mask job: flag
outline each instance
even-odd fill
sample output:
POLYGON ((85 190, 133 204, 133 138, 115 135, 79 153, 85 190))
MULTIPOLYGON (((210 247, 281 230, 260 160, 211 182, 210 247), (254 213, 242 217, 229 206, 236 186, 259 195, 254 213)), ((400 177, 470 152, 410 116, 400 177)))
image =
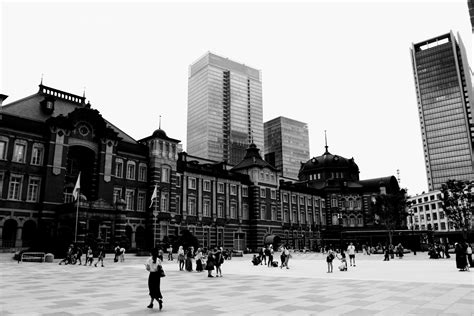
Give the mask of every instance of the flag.
POLYGON ((74 200, 77 200, 79 197, 80 185, 80 181, 81 171, 79 174, 72 194, 73 194, 74 200))
POLYGON ((155 185, 154 190, 151 197, 151 203, 149 207, 151 207, 153 205, 154 199, 158 197, 157 189, 157 185, 155 185))

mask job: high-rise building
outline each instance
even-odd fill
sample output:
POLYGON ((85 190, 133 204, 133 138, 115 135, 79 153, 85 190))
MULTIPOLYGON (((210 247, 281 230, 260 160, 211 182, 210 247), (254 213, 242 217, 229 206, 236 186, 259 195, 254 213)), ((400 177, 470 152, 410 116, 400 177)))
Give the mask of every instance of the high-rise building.
POLYGON ((263 125, 261 72, 258 70, 208 52, 189 67, 188 90, 187 143, 187 153, 216 161, 224 161, 231 165, 237 165, 244 157, 249 143, 254 142, 259 148, 263 148, 263 125))
POLYGON ((305 123, 281 116, 264 123, 264 145, 265 160, 279 169, 282 176, 290 178, 297 179, 299 170, 301 166, 301 162, 305 162, 310 159, 309 145, 308 125, 305 123))
POLYGON ((411 51, 422 137, 424 149, 426 170, 429 190, 432 191, 438 189, 449 179, 470 180, 474 179, 474 162, 473 147, 474 127, 471 110, 470 100, 472 100, 472 87, 466 51, 459 35, 457 42, 454 34, 452 32, 412 45, 411 51))

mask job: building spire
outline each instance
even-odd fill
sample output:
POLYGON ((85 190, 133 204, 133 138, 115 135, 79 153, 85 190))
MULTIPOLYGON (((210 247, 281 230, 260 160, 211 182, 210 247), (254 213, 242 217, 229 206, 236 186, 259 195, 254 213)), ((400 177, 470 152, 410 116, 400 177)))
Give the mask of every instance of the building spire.
POLYGON ((83 97, 85 100, 86 94, 85 93, 86 89, 85 85, 83 88, 83 97))
POLYGON ((330 153, 328 152, 327 137, 326 130, 324 130, 325 136, 325 154, 326 154, 330 153))
POLYGON ((159 129, 161 129, 161 115, 159 115, 159 129))
POLYGON ((40 85, 43 85, 43 75, 44 75, 42 72, 41 77, 40 85))

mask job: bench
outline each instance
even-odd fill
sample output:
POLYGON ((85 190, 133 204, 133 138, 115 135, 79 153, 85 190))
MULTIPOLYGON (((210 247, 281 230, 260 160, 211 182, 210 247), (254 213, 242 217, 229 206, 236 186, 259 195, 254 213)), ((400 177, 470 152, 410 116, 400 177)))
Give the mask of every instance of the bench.
POLYGON ((25 252, 21 254, 21 261, 23 262, 27 261, 28 262, 44 262, 45 260, 45 253, 43 252, 25 252))

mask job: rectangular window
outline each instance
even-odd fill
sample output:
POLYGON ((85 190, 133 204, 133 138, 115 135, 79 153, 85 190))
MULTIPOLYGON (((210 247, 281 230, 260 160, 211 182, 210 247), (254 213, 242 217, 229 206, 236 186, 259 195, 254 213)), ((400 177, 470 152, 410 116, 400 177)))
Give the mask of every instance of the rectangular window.
POLYGON ((312 201, 313 199, 312 198, 308 198, 307 203, 308 201, 308 206, 312 206, 312 201))
POLYGON ((0 172, 0 199, 3 198, 3 188, 4 176, 4 172, 0 172))
POLYGON ((246 186, 242 186, 242 196, 244 197, 248 197, 248 187, 246 186))
POLYGON ((445 222, 441 222, 441 230, 446 230, 446 223, 445 222))
POLYGON ((286 194, 283 194, 283 202, 287 203, 288 201, 288 194, 284 193, 286 194))
MULTIPOLYGON (((445 218, 445 214, 444 211, 440 211, 439 214, 440 219, 444 219, 445 218)), ((1 189, 0 191, 1 193, 1 189)))
POLYGON ((245 220, 249 219, 249 206, 247 204, 243 204, 242 207, 242 218, 245 220))
POLYGON ((266 189, 265 188, 261 188, 260 191, 260 196, 261 198, 265 198, 266 196, 266 189))
POLYGON ((160 207, 160 211, 163 212, 168 212, 169 210, 169 193, 167 192, 162 192, 161 194, 160 207))
POLYGON ((37 202, 39 199, 40 182, 40 178, 35 178, 31 177, 29 180, 28 186, 27 197, 27 201, 30 202, 37 202))
POLYGON ((203 205, 203 216, 206 217, 210 217, 210 200, 204 200, 203 205))
POLYGON ((289 214, 287 209, 285 209, 284 212, 284 222, 288 223, 289 221, 289 214))
POLYGON ((433 220, 437 220, 437 213, 433 213, 432 216, 433 220))
POLYGON ((296 202, 297 200, 295 195, 292 195, 291 198, 291 202, 292 204, 296 204, 296 202))
POLYGON ((428 222, 429 221, 431 220, 431 216, 428 212, 428 214, 426 214, 426 218, 428 222))
POLYGON ((420 217, 420 221, 424 221, 424 215, 421 214, 420 217))
POLYGON ((271 192, 271 199, 275 200, 276 198, 276 190, 272 189, 271 188, 270 194, 271 192))
POLYGON ((230 185, 230 194, 233 195, 237 195, 237 186, 235 185, 230 185))
POLYGON ((204 180, 203 183, 203 191, 210 192, 211 190, 211 184, 210 180, 204 180))
POLYGON ((224 202, 220 201, 219 201, 217 205, 217 217, 222 218, 224 217, 224 202))
POLYGON ((162 167, 161 172, 161 182, 166 183, 170 183, 170 180, 171 172, 170 168, 166 166, 167 167, 162 167))
POLYGON ((14 148, 13 161, 15 162, 24 163, 25 161, 25 153, 26 145, 22 144, 16 143, 14 148))
POLYGON ((119 178, 122 178, 123 176, 123 161, 121 160, 116 160, 115 165, 115 176, 119 178))
POLYGON ((176 201, 176 212, 177 214, 181 214, 181 209, 180 196, 176 196, 175 203, 176 201))
POLYGON ((1 140, 0 141, 0 160, 4 160, 6 159, 7 147, 7 141, 1 140))
POLYGON ((196 215, 196 201, 194 197, 190 197, 188 200, 188 214, 191 215, 196 215))
POLYGON ((116 187, 114 187, 114 196, 113 198, 114 204, 117 203, 118 200, 122 198, 122 188, 116 187))
POLYGON ((264 220, 265 218, 266 220, 265 216, 267 215, 266 212, 266 206, 264 205, 261 206, 260 215, 260 219, 264 220))
POLYGON ((43 159, 43 155, 44 151, 42 146, 36 145, 34 145, 32 151, 31 164, 34 165, 42 165, 43 159))
POLYGON ((304 202, 304 197, 302 196, 300 196, 300 204, 302 205, 306 204, 304 202))
POLYGON ((8 194, 8 199, 13 200, 20 200, 21 196, 21 192, 23 176, 19 175, 11 174, 10 177, 9 187, 8 194))
POLYGON ((218 182, 217 187, 217 193, 224 193, 224 183, 222 183, 218 182))
POLYGON ((128 163, 127 164, 127 179, 134 180, 135 178, 135 163, 131 162, 130 162, 128 163))
POLYGON ((140 164, 139 167, 139 171, 138 180, 143 182, 147 181, 147 169, 146 165, 140 164))
POLYGON ((126 199, 125 197, 126 203, 126 210, 134 210, 134 190, 128 190, 127 188, 126 193, 126 199))
POLYGON ((181 187, 181 177, 180 175, 176 175, 176 187, 181 187))
POLYGON ((277 219, 277 208, 274 206, 272 206, 271 209, 271 220, 276 221, 277 219))
POLYGON ((144 192, 139 191, 138 193, 137 200, 137 211, 145 211, 146 205, 146 193, 144 192))
POLYGON ((237 218, 237 209, 235 204, 231 204, 230 207, 230 218, 234 218, 233 219, 237 218))
POLYGON ((188 189, 196 189, 196 178, 190 177, 188 179, 188 189))

